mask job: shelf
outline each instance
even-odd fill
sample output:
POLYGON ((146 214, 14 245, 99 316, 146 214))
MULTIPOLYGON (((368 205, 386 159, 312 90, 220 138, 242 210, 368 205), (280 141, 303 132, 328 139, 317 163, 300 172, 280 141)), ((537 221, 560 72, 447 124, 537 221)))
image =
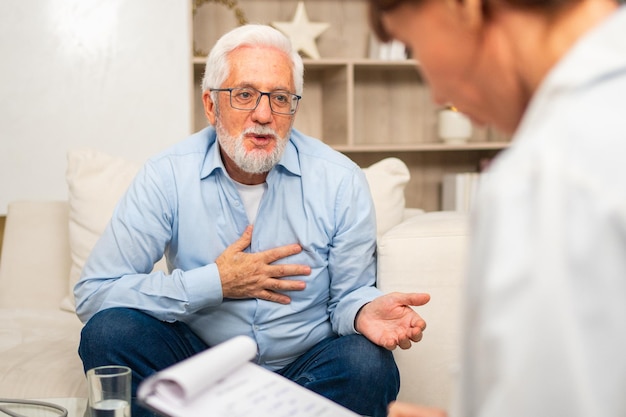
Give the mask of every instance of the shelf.
POLYGON ((453 145, 442 143, 409 144, 403 145, 341 145, 333 146, 337 150, 345 153, 356 152, 420 152, 455 152, 476 151, 493 150, 497 151, 505 149, 511 144, 508 142, 497 142, 473 142, 457 145, 453 145))
POLYGON ((329 66, 350 65, 357 67, 380 67, 391 68, 395 67, 402 68, 407 68, 407 67, 415 69, 417 68, 417 61, 413 60, 381 60, 365 58, 335 58, 307 59, 303 59, 305 67, 329 66))
MULTIPOLYGON (((304 89, 294 126, 305 134, 318 138, 349 157, 362 167, 370 165, 385 157, 394 156, 403 160, 409 168, 411 179, 405 190, 407 206, 423 208, 428 211, 440 209, 442 177, 447 173, 477 171, 482 164, 509 146, 508 138, 488 128, 475 128, 468 143, 457 145, 444 144, 437 136, 437 117, 440 107, 432 102, 430 89, 422 75, 417 61, 410 59, 393 61, 367 58, 370 35, 367 16, 367 3, 360 0, 306 0, 305 5, 310 20, 330 23, 329 28, 316 41, 321 59, 304 58, 304 89)), ((221 5, 207 3, 193 18, 194 46, 205 53, 222 34, 236 26, 232 12, 221 5)), ((239 0, 239 4, 250 22, 291 21, 299 0, 239 0)), ((194 78, 193 102, 195 128, 199 130, 207 125, 201 102, 201 82, 207 57, 197 56, 192 59, 194 78)))
MULTIPOLYGON (((381 60, 365 58, 327 58, 313 59, 303 58, 303 62, 305 66, 310 68, 321 67, 342 66, 349 65, 367 67, 383 67, 390 68, 395 67, 404 68, 406 67, 415 68, 419 67, 417 61, 411 59, 403 60, 381 60)), ((204 66, 206 62, 206 56, 194 56, 192 59, 192 63, 196 66, 204 66)))

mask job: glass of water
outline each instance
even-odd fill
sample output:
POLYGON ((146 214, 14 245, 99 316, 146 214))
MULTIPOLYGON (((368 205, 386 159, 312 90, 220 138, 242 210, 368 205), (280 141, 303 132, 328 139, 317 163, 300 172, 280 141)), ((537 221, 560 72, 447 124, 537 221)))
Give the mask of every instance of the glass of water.
POLYGON ((131 385, 131 369, 124 366, 111 365, 93 368, 87 371, 87 377, 89 401, 89 406, 92 417, 130 417, 131 385))

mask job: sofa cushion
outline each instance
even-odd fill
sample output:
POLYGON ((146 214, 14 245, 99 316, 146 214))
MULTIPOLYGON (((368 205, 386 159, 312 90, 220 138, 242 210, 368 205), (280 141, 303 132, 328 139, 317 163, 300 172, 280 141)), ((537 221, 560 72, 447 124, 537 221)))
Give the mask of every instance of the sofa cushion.
POLYGON ((76 315, 56 309, 13 309, 0 309, 0 392, 3 397, 14 398, 38 398, 87 397, 86 386, 82 364, 77 352, 80 334, 81 324, 76 315))
POLYGON ((438 407, 447 406, 453 397, 453 392, 460 355, 461 318, 459 314, 466 260, 469 228, 467 214, 459 212, 428 212, 413 216, 384 235, 378 245, 378 277, 377 286, 384 292, 425 292, 431 294, 431 301, 416 310, 428 324, 423 340, 408 350, 396 349, 393 354, 399 367, 402 384, 398 399, 438 407))
POLYGON ((15 201, 9 203, 0 266, 0 308, 58 308, 60 301, 67 295, 67 283, 70 266, 68 236, 68 205, 66 201, 15 201))
MULTIPOLYGON (((66 176, 69 190, 69 236, 71 259, 68 293, 61 303, 61 309, 75 311, 73 289, 79 278, 86 259, 106 226, 118 201, 130 184, 139 169, 139 165, 95 150, 76 150, 68 152, 68 164, 66 176)), ((375 206, 377 225, 378 237, 403 220, 405 201, 404 189, 410 177, 407 166, 399 158, 387 158, 363 169, 368 182, 375 206)), ((165 270, 165 263, 162 259, 154 268, 165 270)))

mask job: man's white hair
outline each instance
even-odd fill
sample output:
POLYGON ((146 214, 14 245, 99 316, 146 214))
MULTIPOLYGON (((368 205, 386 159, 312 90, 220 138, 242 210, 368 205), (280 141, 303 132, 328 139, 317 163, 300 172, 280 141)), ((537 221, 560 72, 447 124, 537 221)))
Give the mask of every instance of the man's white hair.
POLYGON ((301 96, 303 88, 303 65, 302 58, 293 48, 289 39, 277 30, 267 25, 255 24, 247 24, 239 27, 223 35, 215 44, 207 58, 202 85, 203 92, 207 91, 212 88, 220 88, 229 75, 230 67, 228 60, 228 54, 239 47, 244 46, 263 46, 276 48, 286 53, 291 58, 293 80, 296 94, 301 96))

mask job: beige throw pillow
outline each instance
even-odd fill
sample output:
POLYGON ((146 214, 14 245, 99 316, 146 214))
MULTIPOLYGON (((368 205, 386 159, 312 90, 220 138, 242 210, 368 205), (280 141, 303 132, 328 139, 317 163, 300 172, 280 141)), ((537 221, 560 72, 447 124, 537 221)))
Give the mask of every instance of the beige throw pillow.
POLYGON ((66 176, 69 192, 69 238, 71 258, 71 267, 69 279, 69 293, 62 301, 61 308, 70 311, 75 311, 73 289, 80 276, 81 271, 90 252, 105 228, 117 203, 128 187, 139 169, 137 164, 93 150, 72 150, 68 154, 68 163, 66 176))
POLYGON ((405 207, 405 196, 404 191, 406 185, 410 179, 410 173, 405 163, 398 158, 390 157, 377 162, 368 167, 363 169, 365 173, 370 189, 375 207, 377 224, 377 237, 381 236, 393 227, 401 222, 403 218, 405 207))

